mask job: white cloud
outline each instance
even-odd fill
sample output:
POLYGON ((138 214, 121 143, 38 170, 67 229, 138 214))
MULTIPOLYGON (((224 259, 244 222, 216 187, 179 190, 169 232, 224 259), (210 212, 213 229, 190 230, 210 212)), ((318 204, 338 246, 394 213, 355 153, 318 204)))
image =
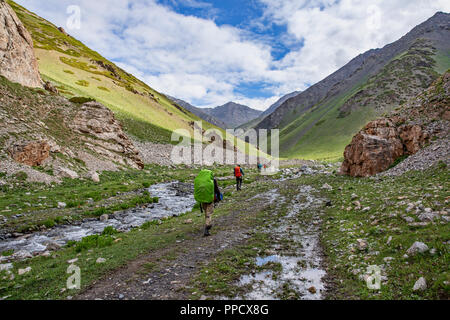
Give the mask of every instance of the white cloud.
POLYGON ((289 35, 298 41, 304 41, 304 47, 297 51, 292 51, 277 64, 277 68, 283 71, 281 77, 292 72, 296 72, 301 75, 296 79, 301 83, 314 83, 322 79, 344 65, 357 55, 370 49, 382 47, 387 44, 397 40, 417 25, 429 18, 438 11, 450 11, 450 2, 443 0, 434 0, 430 1, 420 0, 379 0, 375 1, 359 0, 316 0, 310 1, 288 0, 259 0, 266 5, 265 19, 280 25, 286 25, 289 35))
MULTIPOLYGON (((82 15, 82 29, 67 31, 89 46, 146 82, 155 89, 197 105, 211 107, 233 101, 263 110, 284 94, 297 90, 302 90, 333 72, 358 54, 375 47, 381 47, 397 39, 438 11, 450 11, 450 3, 445 0, 426 1, 422 0, 380 0, 376 1, 356 0, 258 0, 265 5, 264 16, 252 24, 266 27, 272 23, 287 26, 287 34, 281 35, 281 40, 290 45, 304 41, 303 48, 293 50, 277 62, 271 54, 272 44, 263 36, 258 36, 241 29, 229 26, 218 26, 213 20, 179 14, 153 0, 112 0, 102 1, 80 0, 75 3, 80 6, 82 15), (236 93, 239 86, 248 82, 263 83, 273 96, 269 98, 251 98, 236 93)), ((67 18, 66 7, 73 4, 74 0, 17 0, 23 5, 59 26, 65 26, 67 18)), ((183 0, 182 4, 194 7, 212 9, 207 2, 199 0, 183 0)))

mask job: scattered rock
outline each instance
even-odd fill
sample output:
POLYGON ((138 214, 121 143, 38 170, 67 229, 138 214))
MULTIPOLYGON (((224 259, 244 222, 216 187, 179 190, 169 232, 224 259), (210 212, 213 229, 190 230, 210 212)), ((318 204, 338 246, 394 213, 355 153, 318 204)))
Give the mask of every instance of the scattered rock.
POLYGON ((193 220, 192 219, 188 219, 183 222, 186 224, 192 224, 193 222, 193 220))
POLYGON ((46 250, 53 251, 59 250, 62 247, 55 242, 52 242, 48 244, 47 243, 46 250))
POLYGON ((77 262, 78 260, 78 258, 73 258, 75 259, 68 260, 67 263, 69 264, 73 264, 77 262))
POLYGON ((367 250, 368 246, 368 244, 366 240, 362 239, 357 239, 357 246, 358 250, 362 251, 367 250))
POLYGON ((103 222, 104 222, 108 221, 109 217, 109 216, 108 214, 104 214, 100 216, 99 220, 103 222))
POLYGON ((325 183, 322 187, 322 189, 326 190, 331 191, 333 190, 332 186, 328 185, 330 184, 325 183))
POLYGON ((56 170, 55 170, 57 175, 63 178, 78 179, 79 177, 78 173, 74 171, 67 168, 61 167, 56 170))
POLYGON ((439 215, 435 213, 430 212, 426 212, 418 215, 418 219, 423 222, 426 221, 433 221, 434 219, 439 218, 439 215))
POLYGON ((13 267, 12 263, 7 263, 5 264, 0 264, 0 271, 7 271, 12 269, 13 267))
POLYGON ((47 81, 44 85, 44 89, 49 92, 54 94, 58 94, 59 92, 58 90, 51 82, 47 81))
POLYGON ((65 35, 68 36, 68 35, 64 28, 62 27, 58 27, 58 30, 65 35))
POLYGON ((424 277, 420 277, 415 283, 413 289, 413 291, 423 291, 427 289, 427 286, 426 281, 424 277))
POLYGON ((25 250, 21 250, 13 254, 13 258, 17 260, 23 260, 28 259, 33 257, 31 253, 25 250))
POLYGON ((91 175, 91 178, 93 182, 98 183, 100 182, 100 178, 98 173, 97 172, 93 172, 91 175))
POLYGON ((106 261, 106 259, 104 258, 99 257, 96 261, 96 263, 100 264, 101 263, 105 263, 106 261))
POLYGON ((312 287, 308 288, 308 290, 311 294, 315 294, 317 292, 315 287, 314 286, 310 286, 312 287))
POLYGON ((30 272, 32 269, 31 267, 26 267, 28 268, 20 269, 18 271, 18 275, 23 275, 30 272))
POLYGON ((408 213, 412 211, 415 207, 416 206, 412 203, 409 203, 406 209, 407 214, 408 213))
POLYGON ((418 253, 423 253, 429 250, 428 246, 425 244, 421 242, 415 241, 412 246, 408 249, 406 253, 410 256, 412 256, 418 253))
POLYGON ((388 241, 387 239, 386 245, 389 245, 393 238, 391 237, 393 236, 389 236, 388 241))
POLYGON ((66 208, 67 204, 64 202, 58 202, 57 206, 59 209, 63 209, 66 208))

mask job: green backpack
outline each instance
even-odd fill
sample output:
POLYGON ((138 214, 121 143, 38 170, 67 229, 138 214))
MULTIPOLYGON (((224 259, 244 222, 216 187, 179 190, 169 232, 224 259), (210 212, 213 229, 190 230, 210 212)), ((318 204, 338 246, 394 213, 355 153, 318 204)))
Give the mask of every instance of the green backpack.
POLYGON ((202 170, 199 174, 194 181, 194 197, 197 202, 202 203, 212 203, 214 200, 214 186, 213 175, 212 171, 208 170, 202 170))

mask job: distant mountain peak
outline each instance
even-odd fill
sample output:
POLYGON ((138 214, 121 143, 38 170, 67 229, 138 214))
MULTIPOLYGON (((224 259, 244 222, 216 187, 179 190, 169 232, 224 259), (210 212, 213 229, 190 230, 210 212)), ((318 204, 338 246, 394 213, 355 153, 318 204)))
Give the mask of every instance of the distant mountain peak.
POLYGON ((227 126, 227 128, 236 128, 243 124, 248 122, 259 117, 262 113, 262 111, 256 110, 244 105, 231 101, 223 105, 211 109, 201 109, 205 112, 214 117, 222 120, 227 126))

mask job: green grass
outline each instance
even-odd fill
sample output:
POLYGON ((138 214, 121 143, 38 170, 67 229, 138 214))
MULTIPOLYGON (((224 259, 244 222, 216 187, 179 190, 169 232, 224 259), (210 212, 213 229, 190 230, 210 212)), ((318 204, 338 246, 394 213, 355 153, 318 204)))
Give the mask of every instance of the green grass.
MULTIPOLYGON (((161 221, 151 221, 138 228, 126 233, 117 233, 113 228, 106 228, 101 235, 89 236, 77 242, 71 242, 65 247, 48 257, 36 257, 25 262, 14 262, 13 272, 17 275, 18 269, 30 266, 33 270, 26 275, 18 276, 12 281, 5 279, 0 274, 0 297, 9 296, 9 299, 62 299, 76 294, 81 291, 75 290, 60 291, 66 287, 68 260, 79 258, 75 264, 81 268, 81 282, 82 290, 90 286, 93 282, 110 273, 114 270, 148 252, 168 247, 176 243, 180 239, 189 239, 195 236, 204 224, 204 218, 196 208, 195 210, 179 217, 166 218, 161 221), (106 259, 105 263, 95 263, 99 257, 106 259), (193 224, 184 224, 185 219, 192 219, 193 224)), ((152 169, 153 176, 159 172, 165 181, 175 178, 181 181, 193 181, 191 174, 199 170, 191 171, 181 168, 172 172, 161 172, 156 167, 152 169)), ((118 184, 123 181, 140 180, 133 174, 126 180, 117 180, 118 175, 125 175, 130 173, 111 173, 102 177, 102 181, 108 181, 113 175, 118 184)), ((234 205, 231 201, 215 211, 215 217, 229 214, 234 205)), ((227 172, 231 172, 232 167, 224 167, 213 170, 218 176, 222 176, 227 172)), ((164 259, 171 260, 176 259, 176 252, 168 252, 164 259)), ((159 267, 154 263, 143 266, 149 270, 155 270, 159 267)), ((256 170, 247 172, 251 176, 256 175, 256 170)), ((142 187, 142 179, 138 184, 142 187)), ((150 181, 148 176, 145 181, 150 181)))
MULTIPOLYGON (((47 185, 43 183, 34 183, 26 182, 23 178, 19 179, 15 176, 6 179, 7 185, 0 189, 0 210, 5 217, 9 217, 18 213, 25 215, 17 219, 10 219, 3 227, 17 231, 37 230, 39 226, 46 225, 50 226, 73 220, 77 220, 89 217, 96 217, 106 214, 110 214, 116 211, 126 210, 137 206, 159 202, 158 199, 144 190, 153 184, 172 180, 187 181, 192 182, 198 170, 180 166, 167 172, 167 168, 155 165, 147 165, 144 170, 133 170, 109 172, 103 172, 100 176, 101 183, 95 183, 91 180, 65 179, 59 184, 47 185), (66 209, 57 209, 57 202, 66 202, 66 209)), ((212 170, 218 177, 232 174, 232 168, 227 166, 220 167, 216 166, 212 170)), ((233 180, 220 182, 222 187, 232 184, 233 180)), ((246 181, 254 181, 254 177, 251 173, 246 181)))
POLYGON ((450 68, 450 50, 448 50, 446 51, 437 53, 434 58, 436 62, 435 69, 435 71, 439 73, 440 74, 442 74, 450 68))
MULTIPOLYGON (((335 189, 327 195, 335 205, 328 209, 325 219, 324 232, 322 236, 329 262, 328 269, 335 280, 335 289, 331 297, 339 299, 345 298, 368 299, 448 299, 450 295, 450 288, 448 284, 450 277, 448 266, 450 259, 449 247, 443 243, 450 241, 450 231, 447 224, 436 223, 415 227, 408 225, 403 216, 416 217, 405 211, 407 204, 421 201, 424 206, 438 211, 444 209, 445 198, 448 194, 450 177, 448 169, 438 167, 422 172, 411 172, 398 178, 384 178, 380 180, 339 177, 326 181, 335 189), (354 275, 351 271, 360 269, 363 273, 369 265, 384 265, 386 269, 382 274, 387 277, 387 282, 382 285, 380 291, 368 290, 364 281, 360 280, 358 275, 354 275), (405 251, 416 241, 420 241, 435 249, 435 255, 430 253, 404 258, 405 251), (364 252, 348 250, 350 245, 355 245, 357 238, 367 239, 370 251, 364 252), (414 292, 412 289, 415 282, 421 276, 425 277, 429 288, 423 292, 414 292), (363 207, 371 207, 366 213, 355 209, 350 196, 353 192, 358 195, 358 199, 363 207), (387 257, 393 257, 392 261, 388 264, 383 260, 387 257), (389 237, 392 237, 391 242, 387 244, 389 237), (431 198, 425 195, 432 194, 431 198)), ((322 178, 317 184, 324 183, 322 178)))
POLYGON ((80 86, 87 87, 89 87, 89 82, 85 80, 80 80, 75 83, 76 84, 80 86))
POLYGON ((309 110, 305 112, 301 112, 296 109, 285 115, 280 124, 280 154, 282 158, 296 158, 333 161, 341 159, 346 145, 350 142, 353 136, 368 122, 391 110, 411 98, 430 85, 429 80, 435 79, 438 75, 431 66, 435 63, 435 69, 441 73, 448 69, 450 65, 449 55, 445 52, 434 53, 427 42, 418 39, 410 49, 394 58, 376 75, 362 79, 357 84, 338 95, 319 102, 309 110), (346 104, 356 106, 356 110, 351 110, 346 104), (412 87, 411 81, 421 82, 412 87), (421 64, 427 64, 431 67, 420 67, 421 64), (346 106, 346 110, 341 110, 342 106, 346 106), (388 84, 396 85, 395 89, 388 84), (417 66, 413 70, 411 66, 417 66), (417 93, 411 94, 411 90, 417 93))

